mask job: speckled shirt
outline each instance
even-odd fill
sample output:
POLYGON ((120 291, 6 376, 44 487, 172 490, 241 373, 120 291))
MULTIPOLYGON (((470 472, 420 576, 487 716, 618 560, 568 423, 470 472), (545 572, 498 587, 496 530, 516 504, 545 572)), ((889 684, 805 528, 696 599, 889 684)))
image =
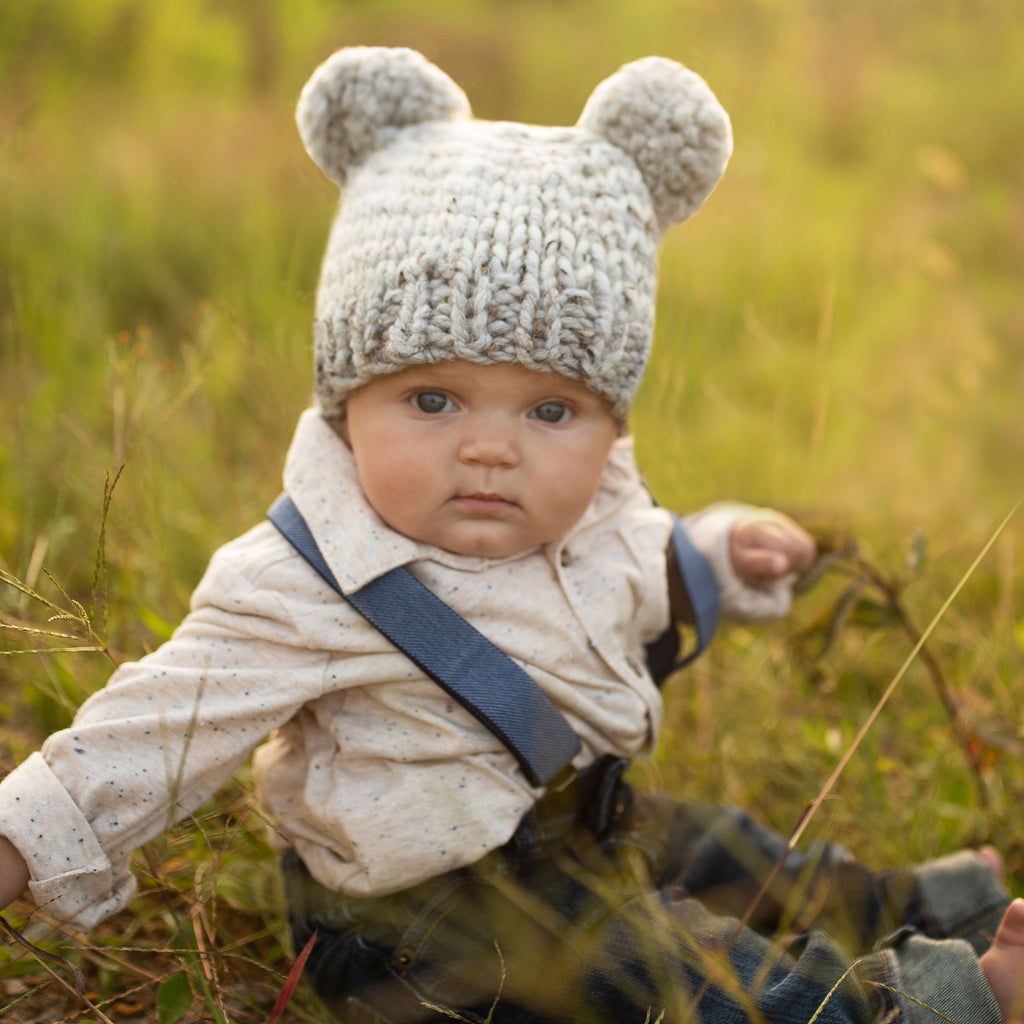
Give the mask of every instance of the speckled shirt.
MULTIPOLYGON (((138 662, 120 666, 105 688, 87 701, 69 729, 57 733, 0 784, 0 832, 14 843, 30 867, 32 896, 56 917, 87 928, 124 905, 134 892, 129 853, 210 797, 259 746, 253 765, 261 799, 286 841, 294 845, 319 882, 350 894, 383 894, 475 860, 507 841, 537 794, 501 742, 424 675, 320 579, 271 524, 264 522, 217 552, 193 596, 191 612, 165 645, 138 662)), ((590 508, 564 541, 501 560, 462 556, 410 540, 387 527, 364 500, 350 452, 324 420, 311 410, 302 416, 286 462, 285 483, 346 593, 402 564, 523 667, 564 713, 582 740, 581 765, 606 752, 635 757, 653 750, 662 711, 661 699, 643 664, 644 645, 668 628, 665 555, 671 517, 653 505, 639 479, 629 438, 617 442, 590 508)))

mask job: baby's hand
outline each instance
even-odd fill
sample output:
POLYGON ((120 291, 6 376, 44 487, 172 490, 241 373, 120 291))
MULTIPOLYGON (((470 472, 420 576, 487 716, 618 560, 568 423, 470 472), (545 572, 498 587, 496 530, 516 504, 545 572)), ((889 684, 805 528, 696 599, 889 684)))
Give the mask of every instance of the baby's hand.
POLYGON ((22 895, 29 882, 29 872, 25 862, 20 853, 6 837, 0 835, 0 911, 22 895))
POLYGON ((810 569, 816 555, 816 544, 809 534, 787 516, 770 510, 760 510, 735 522, 730 535, 730 556, 734 572, 744 584, 755 587, 767 586, 792 573, 798 574, 810 569))

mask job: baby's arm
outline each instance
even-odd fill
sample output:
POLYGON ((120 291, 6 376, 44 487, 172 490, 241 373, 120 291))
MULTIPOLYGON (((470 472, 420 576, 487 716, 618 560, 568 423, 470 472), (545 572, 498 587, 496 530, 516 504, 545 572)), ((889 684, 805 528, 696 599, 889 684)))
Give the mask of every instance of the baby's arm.
MULTIPOLYGON (((708 561, 718 585, 722 614, 735 620, 762 620, 780 617, 789 611, 793 585, 800 573, 810 568, 816 555, 816 545, 810 535, 787 516, 772 509, 722 502, 685 518, 684 524, 692 541, 708 561)), ((691 621, 687 602, 683 596, 670 558, 669 585, 674 620, 683 623, 691 621)))
POLYGON ((28 869, 23 859, 15 847, 7 838, 0 836, 0 912, 23 894, 27 887, 29 879, 28 869))
POLYGON ((292 718, 302 705, 323 695, 325 653, 309 642, 292 615, 291 595, 303 596, 311 590, 310 570, 268 523, 225 548, 213 560, 193 599, 193 610, 166 644, 140 661, 121 665, 105 686, 82 705, 71 726, 48 737, 42 748, 0 780, 0 831, 9 841, 0 843, 0 903, 7 904, 29 887, 33 899, 55 918, 88 928, 126 904, 135 888, 129 868, 130 853, 211 797, 268 734, 292 718))

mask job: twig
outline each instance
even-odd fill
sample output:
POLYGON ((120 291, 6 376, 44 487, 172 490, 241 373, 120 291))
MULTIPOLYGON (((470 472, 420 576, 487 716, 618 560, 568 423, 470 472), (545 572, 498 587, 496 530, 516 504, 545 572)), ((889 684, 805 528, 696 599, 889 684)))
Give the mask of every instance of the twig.
MULTIPOLYGON (((925 643, 925 638, 915 623, 900 596, 899 588, 863 557, 856 555, 854 562, 859 570, 882 594, 887 605, 912 643, 932 681, 940 702, 946 711, 968 763, 969 768, 976 785, 979 802, 986 812, 991 809, 991 799, 982 766, 980 752, 973 745, 962 718, 959 705, 938 661, 925 643)), ((991 540, 994 541, 1005 525, 1005 521, 991 540)), ((989 549, 991 542, 983 551, 982 556, 989 549)))
POLYGON ((0 930, 10 939, 25 949, 39 962, 41 967, 62 986, 75 994, 76 998, 99 1017, 103 1024, 114 1024, 111 1020, 94 1004, 85 996, 85 978, 82 970, 66 958, 40 948, 27 940, 0 915, 0 930), (59 973, 49 966, 50 962, 69 970, 74 978, 74 987, 70 986, 59 973))

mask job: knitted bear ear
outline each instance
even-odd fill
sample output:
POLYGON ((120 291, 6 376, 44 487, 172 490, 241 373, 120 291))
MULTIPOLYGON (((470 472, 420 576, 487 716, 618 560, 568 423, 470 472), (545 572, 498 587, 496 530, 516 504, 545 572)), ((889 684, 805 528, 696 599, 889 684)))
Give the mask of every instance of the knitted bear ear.
POLYGON ((695 73, 671 60, 651 56, 624 66, 594 90, 578 122, 579 128, 602 136, 632 156, 649 188, 662 232, 694 214, 718 183, 733 148, 729 118, 705 82, 695 73))
POLYGON ((315 71, 299 97, 296 118, 301 136, 309 155, 332 180, 343 186, 348 170, 360 163, 371 153, 387 145, 402 128, 419 123, 470 116, 470 106, 464 94, 449 77, 415 51, 404 49, 357 47, 337 51, 315 71))

